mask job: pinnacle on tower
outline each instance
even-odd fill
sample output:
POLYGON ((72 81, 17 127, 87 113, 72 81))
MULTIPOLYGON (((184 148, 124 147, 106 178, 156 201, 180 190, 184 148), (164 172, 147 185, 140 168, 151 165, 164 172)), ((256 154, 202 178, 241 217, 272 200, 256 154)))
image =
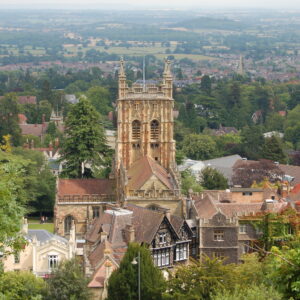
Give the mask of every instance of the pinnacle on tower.
POLYGON ((125 77, 124 65, 124 61, 122 56, 121 58, 120 63, 119 73, 119 77, 125 77))

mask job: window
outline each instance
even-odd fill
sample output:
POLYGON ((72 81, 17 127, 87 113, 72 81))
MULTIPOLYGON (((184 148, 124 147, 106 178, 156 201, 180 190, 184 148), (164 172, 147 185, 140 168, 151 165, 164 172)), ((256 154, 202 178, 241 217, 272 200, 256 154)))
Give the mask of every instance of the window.
POLYGON ((242 244, 241 246, 241 250, 242 254, 245 254, 249 252, 249 248, 248 244, 242 244))
POLYGON ((152 104, 152 106, 153 110, 157 110, 158 106, 157 104, 152 104))
POLYGON ((165 244, 166 242, 166 233, 159 233, 159 244, 165 244))
POLYGON ((225 258, 224 251, 216 251, 214 252, 213 253, 213 257, 218 259, 223 260, 225 258))
POLYGON ((134 104, 134 109, 137 110, 139 109, 139 104, 134 104))
POLYGON ((154 250, 153 257, 154 264, 159 267, 166 266, 170 265, 170 248, 166 248, 168 249, 154 250))
POLYGON ((224 241, 224 230, 214 230, 214 241, 224 241))
POLYGON ((55 269, 58 265, 58 256, 56 255, 49 255, 48 258, 48 268, 51 269, 55 269))
POLYGON ((150 124, 151 130, 151 139, 158 139, 159 135, 159 122, 157 120, 153 120, 153 122, 152 120, 150 124))
POLYGON ((133 149, 139 149, 140 148, 140 144, 138 143, 133 143, 132 145, 133 149))
POLYGON ((136 120, 135 119, 132 123, 132 139, 137 140, 135 139, 140 139, 141 125, 140 121, 136 120))
POLYGON ((150 146, 152 149, 155 149, 159 148, 159 144, 157 143, 151 143, 150 146))
POLYGON ((65 219, 64 226, 64 232, 65 234, 69 234, 72 226, 72 222, 74 219, 73 217, 69 215, 69 217, 68 215, 65 219))
POLYGON ((188 254, 187 249, 187 244, 185 243, 181 244, 176 245, 176 261, 179 261, 187 259, 188 254))
POLYGON ((100 207, 96 206, 97 207, 92 207, 93 213, 93 218, 98 218, 100 215, 100 207))
POLYGON ((243 196, 252 196, 252 192, 243 192, 243 194, 242 192, 243 196))
POLYGON ((245 224, 240 224, 239 227, 239 232, 240 234, 244 234, 247 233, 247 225, 245 224))
POLYGON ((14 254, 14 263, 16 264, 20 263, 20 252, 18 252, 14 254))

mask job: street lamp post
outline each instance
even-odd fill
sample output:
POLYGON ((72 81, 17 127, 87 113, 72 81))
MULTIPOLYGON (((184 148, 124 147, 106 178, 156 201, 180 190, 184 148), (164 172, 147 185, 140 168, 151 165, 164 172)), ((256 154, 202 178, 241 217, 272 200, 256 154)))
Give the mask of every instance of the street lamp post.
POLYGON ((138 264, 138 300, 141 300, 141 280, 140 267, 141 263, 140 256, 140 250, 138 253, 138 257, 134 258, 132 262, 133 266, 134 265, 138 264))

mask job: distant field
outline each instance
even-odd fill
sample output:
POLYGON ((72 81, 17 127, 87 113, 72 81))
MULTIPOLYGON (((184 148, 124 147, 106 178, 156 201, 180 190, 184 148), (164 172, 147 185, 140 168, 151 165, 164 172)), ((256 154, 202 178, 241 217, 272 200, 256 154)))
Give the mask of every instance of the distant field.
MULTIPOLYGON (((218 58, 203 55, 193 54, 170 54, 173 55, 177 60, 181 59, 186 58, 197 61, 206 60, 215 60, 218 58)), ((164 57, 169 56, 166 54, 156 54, 155 56, 161 59, 166 58, 164 57)))
MULTIPOLYGON (((166 54, 165 52, 168 48, 159 46, 147 47, 128 47, 130 48, 122 47, 110 47, 106 49, 102 46, 89 47, 78 50, 78 47, 74 46, 69 46, 65 48, 68 52, 67 56, 76 55, 77 51, 85 52, 90 49, 94 49, 102 52, 104 51, 110 54, 125 55, 136 56, 153 55, 160 59, 167 57, 169 55, 173 55, 177 59, 187 58, 198 61, 203 60, 213 60, 217 58, 202 55, 192 54, 166 54)), ((174 50, 175 46, 171 44, 170 51, 174 50)))

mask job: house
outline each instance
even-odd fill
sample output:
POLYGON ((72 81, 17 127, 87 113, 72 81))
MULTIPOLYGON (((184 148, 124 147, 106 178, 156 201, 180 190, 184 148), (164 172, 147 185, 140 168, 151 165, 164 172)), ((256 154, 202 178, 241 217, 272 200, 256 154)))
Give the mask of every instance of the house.
POLYGON ((147 245, 151 252, 154 264, 160 268, 170 268, 175 264, 188 263, 190 243, 193 234, 187 223, 179 217, 170 215, 168 211, 156 211, 130 204, 126 204, 126 208, 120 208, 113 206, 104 211, 104 213, 92 223, 87 233, 86 238, 87 243, 85 257, 85 264, 86 274, 91 276, 91 281, 89 285, 97 299, 103 299, 107 292, 106 288, 107 282, 112 270, 119 267, 120 262, 127 250, 128 243, 135 242, 147 245))
POLYGON ((76 254, 76 249, 75 230, 74 225, 72 226, 69 239, 64 238, 58 235, 53 234, 46 230, 28 230, 27 220, 25 218, 22 231, 24 235, 26 242, 23 249, 17 253, 9 255, 2 260, 5 271, 31 271, 36 275, 42 277, 47 277, 60 262, 64 260, 73 258, 76 254))
POLYGON ((19 104, 32 104, 36 105, 37 104, 37 100, 36 96, 18 96, 17 99, 19 104))
POLYGON ((248 252, 252 252, 255 244, 261 235, 260 229, 254 226, 254 222, 260 222, 264 215, 271 213, 274 214, 281 214, 288 208, 292 209, 288 202, 280 201, 268 201, 253 203, 239 203, 229 202, 227 197, 215 199, 211 194, 208 194, 199 196, 195 195, 191 197, 191 207, 189 211, 189 217, 191 220, 186 221, 196 223, 198 235, 198 256, 206 255, 212 258, 226 258, 225 263, 237 263, 242 259, 241 255, 248 252))
POLYGON ((219 129, 215 129, 211 130, 213 135, 220 136, 228 134, 238 134, 238 130, 234 127, 225 127, 221 125, 220 124, 219 129))

